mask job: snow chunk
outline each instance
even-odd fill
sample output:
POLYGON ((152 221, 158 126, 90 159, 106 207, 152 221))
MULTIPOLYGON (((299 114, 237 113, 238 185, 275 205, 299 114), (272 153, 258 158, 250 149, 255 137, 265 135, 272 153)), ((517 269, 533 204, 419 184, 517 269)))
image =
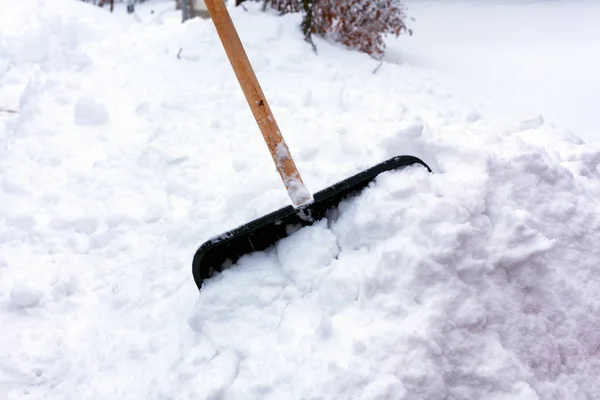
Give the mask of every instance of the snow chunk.
POLYGON ((105 218, 105 222, 109 228, 114 228, 122 225, 135 224, 137 220, 125 211, 112 210, 108 212, 105 218))
POLYGON ((405 398, 407 394, 403 384, 395 375, 384 375, 367 384, 361 396, 361 400, 377 400, 397 398, 401 399, 405 398))
POLYGON ((89 67, 93 65, 93 61, 87 53, 76 51, 71 53, 68 60, 70 66, 74 69, 82 70, 89 67))
POLYGON ((74 108, 74 113, 75 123, 79 125, 102 125, 109 122, 109 113, 105 106, 93 98, 87 97, 80 97, 77 101, 74 108))
POLYGON ((91 240, 89 236, 79 234, 75 234, 67 240, 67 245, 70 250, 75 253, 84 254, 90 250, 90 246, 91 240))
POLYGON ((166 210, 163 204, 156 202, 152 202, 154 203, 149 204, 145 211, 143 216, 143 220, 148 223, 154 223, 159 221, 163 216, 166 210))
POLYGON ((22 180, 18 180, 11 176, 7 175, 3 176, 2 180, 1 187, 3 191, 9 194, 18 195, 22 195, 30 193, 30 190, 27 184, 22 180))
POLYGON ((59 300, 73 295, 78 288, 78 278, 74 275, 70 275, 62 277, 55 282, 52 289, 52 295, 55 300, 59 300))
POLYGON ((325 276, 319 287, 319 302, 322 308, 332 314, 336 314, 348 307, 358 300, 360 291, 358 279, 353 269, 347 268, 347 265, 333 262, 332 271, 325 276))
POLYGON ((49 223, 49 227, 58 230, 64 230, 72 228, 77 232, 85 234, 91 234, 97 230, 101 219, 97 216, 89 215, 87 216, 72 217, 68 216, 58 216, 51 219, 49 223))
MULTIPOLYGON (((0 77, 5 74, 8 70, 10 66, 10 59, 7 57, 2 57, 0 52, 0 77)), ((0 49, 1 51, 1 46, 0 49)))
POLYGON ((14 284, 11 290, 10 295, 10 300, 13 305, 18 307, 27 308, 34 307, 38 305, 42 292, 37 288, 24 281, 21 281, 14 284))
POLYGON ((36 222, 33 216, 26 214, 21 213, 7 217, 7 225, 14 227, 23 231, 28 232, 34 227, 36 222))
POLYGON ((95 216, 82 216, 72 221, 73 226, 77 232, 88 234, 95 232, 99 225, 99 218, 95 216))
POLYGON ((299 287, 308 289, 310 286, 305 287, 318 276, 324 274, 326 266, 332 261, 339 251, 336 241, 336 237, 323 223, 319 223, 300 230, 295 234, 280 241, 278 248, 277 255, 283 269, 289 278, 293 280, 299 287))
POLYGON ((14 53, 16 61, 19 63, 43 63, 48 57, 51 49, 50 42, 50 38, 52 35, 46 29, 34 29, 34 30, 27 32, 21 39, 14 53))

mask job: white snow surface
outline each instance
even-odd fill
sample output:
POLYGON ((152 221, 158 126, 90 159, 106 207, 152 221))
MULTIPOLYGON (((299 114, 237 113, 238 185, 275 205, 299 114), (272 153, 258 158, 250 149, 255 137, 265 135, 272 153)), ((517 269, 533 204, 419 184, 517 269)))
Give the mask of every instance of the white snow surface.
POLYGON ((476 107, 482 115, 497 118, 528 118, 541 114, 552 123, 572 131, 589 143, 600 148, 600 125, 598 121, 598 103, 600 99, 600 80, 597 75, 600 70, 600 2, 596 0, 404 0, 414 35, 388 41, 387 61, 418 66, 439 75, 448 89, 463 102, 476 107))
POLYGON ((303 180, 312 193, 397 154, 421 156, 435 171, 433 175, 418 166, 382 174, 361 195, 343 202, 338 217, 300 230, 267 251, 251 254, 197 290, 191 275, 191 257, 203 241, 290 203, 210 21, 194 20, 182 25, 170 2, 148 1, 129 16, 119 3, 116 14, 76 1, 14 0, 0 4, 0 100, 18 113, 1 113, 0 136, 0 399, 441 399, 596 399, 600 390, 600 212, 599 151, 565 129, 540 117, 494 118, 460 102, 432 72, 418 65, 386 63, 374 74, 377 61, 319 40, 316 56, 297 31, 298 15, 279 17, 261 12, 259 3, 230 11, 303 180))

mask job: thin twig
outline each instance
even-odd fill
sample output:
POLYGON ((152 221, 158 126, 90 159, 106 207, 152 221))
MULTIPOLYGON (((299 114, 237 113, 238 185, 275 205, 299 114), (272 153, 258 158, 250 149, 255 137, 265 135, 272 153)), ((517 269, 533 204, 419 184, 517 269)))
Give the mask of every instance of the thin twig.
POLYGON ((182 57, 180 57, 182 50, 182 48, 180 48, 177 54, 177 58, 179 59, 182 57))
POLYGON ((317 52, 317 47, 313 41, 311 35, 307 35, 305 38, 305 42, 306 40, 311 46, 315 54, 319 54, 317 52))
POLYGON ((371 72, 374 74, 377 72, 382 65, 383 63, 383 58, 378 59, 373 56, 370 57, 373 58, 373 59, 379 61, 379 62, 378 66, 371 72))
POLYGON ((14 114, 18 113, 18 110, 11 109, 0 107, 0 112, 10 113, 14 113, 14 114))

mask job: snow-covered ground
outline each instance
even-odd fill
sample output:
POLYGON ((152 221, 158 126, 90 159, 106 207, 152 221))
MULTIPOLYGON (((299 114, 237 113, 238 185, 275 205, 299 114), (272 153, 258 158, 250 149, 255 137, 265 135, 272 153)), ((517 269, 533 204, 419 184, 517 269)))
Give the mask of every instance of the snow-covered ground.
POLYGON ((568 129, 591 144, 600 147, 600 122, 598 108, 600 101, 600 1, 593 0, 405 0, 408 16, 415 19, 409 23, 414 30, 414 36, 389 41, 388 60, 418 66, 439 74, 447 88, 465 103, 477 108, 482 115, 498 118, 530 117, 540 115, 558 126, 568 129))
POLYGON ((277 17, 260 12, 257 4, 230 11, 306 185, 313 192, 398 153, 419 155, 435 169, 432 175, 417 167, 383 174, 370 188, 341 206, 339 218, 300 230, 268 251, 254 254, 197 290, 191 277, 191 259, 197 247, 210 237, 290 203, 210 21, 195 20, 183 25, 169 2, 156 0, 139 7, 137 15, 127 15, 120 4, 115 14, 73 0, 16 0, 0 2, 0 105, 17 113, 0 112, 0 399, 527 399, 595 399, 600 389, 600 209, 599 152, 565 129, 537 116, 498 116, 462 101, 434 63, 387 63, 374 74, 375 60, 317 41, 318 55, 300 38, 297 16, 277 17))

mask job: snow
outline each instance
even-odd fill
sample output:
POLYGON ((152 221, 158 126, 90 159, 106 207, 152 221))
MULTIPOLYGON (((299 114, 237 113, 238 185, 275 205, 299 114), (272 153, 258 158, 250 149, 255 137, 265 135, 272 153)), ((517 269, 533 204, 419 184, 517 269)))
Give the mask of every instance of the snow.
POLYGON ((13 287, 10 293, 10 299, 13 305, 20 307, 33 307, 37 305, 41 296, 41 292, 24 282, 17 282, 13 287))
MULTIPOLYGON (((170 1, 147 1, 131 16, 119 2, 115 13, 72 0, 0 2, 0 106, 19 112, 0 115, 0 399, 492 399, 595 399, 600 388, 600 257, 599 150, 581 139, 576 129, 525 109, 500 115, 458 97, 453 86, 461 79, 433 64, 386 62, 373 74, 377 61, 316 39, 318 55, 302 40, 296 16, 279 17, 261 12, 259 3, 230 11, 302 178, 312 193, 397 154, 413 154, 430 164, 433 174, 418 166, 384 173, 358 196, 342 202, 337 216, 299 230, 267 251, 251 254, 197 290, 190 273, 195 249, 207 239, 291 203, 210 21, 196 19, 182 25, 170 1)), ((584 18, 596 6, 572 0, 560 6, 584 18)), ((402 52, 401 39, 392 50, 391 57, 402 52)), ((590 39, 588 53, 599 43, 590 39)))
POLYGON ((415 35, 388 42, 387 61, 417 65, 439 76, 449 90, 465 104, 473 105, 483 115, 498 118, 532 117, 542 115, 557 126, 568 129, 596 147, 600 146, 600 131, 597 118, 597 106, 600 81, 597 76, 600 69, 600 52, 596 50, 600 41, 600 2, 593 0, 405 0, 408 16, 415 19, 409 23, 415 35))
POLYGON ((109 113, 105 106, 104 106, 92 98, 88 97, 82 97, 77 100, 74 109, 74 118, 77 125, 101 125, 107 123, 109 120, 109 113))

